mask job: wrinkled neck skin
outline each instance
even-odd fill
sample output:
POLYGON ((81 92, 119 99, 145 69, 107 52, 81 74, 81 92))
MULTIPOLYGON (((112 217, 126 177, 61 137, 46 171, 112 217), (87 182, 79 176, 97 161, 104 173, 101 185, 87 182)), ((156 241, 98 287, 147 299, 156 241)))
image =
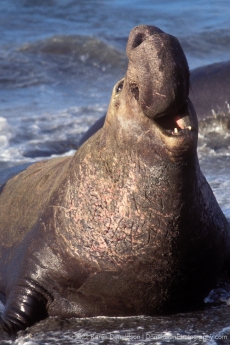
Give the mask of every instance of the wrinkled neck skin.
MULTIPOLYGON (((130 185, 132 189, 128 191, 138 202, 137 208, 143 213, 149 209, 149 213, 154 212, 160 217, 167 217, 170 223, 170 219, 183 217, 183 212, 186 219, 191 209, 194 209, 193 204, 197 206, 198 204, 196 200, 204 178, 201 172, 195 147, 185 156, 182 149, 182 155, 176 154, 161 142, 162 146, 154 140, 156 138, 150 130, 146 130, 139 134, 139 127, 134 136, 124 136, 124 127, 111 134, 105 124, 106 148, 101 157, 107 167, 111 178, 115 181, 120 180, 121 185, 130 185)), ((129 122, 125 124, 134 134, 134 129, 129 122)), ((167 226, 165 222, 165 230, 167 230, 167 226)), ((152 121, 148 119, 147 122, 152 121)))

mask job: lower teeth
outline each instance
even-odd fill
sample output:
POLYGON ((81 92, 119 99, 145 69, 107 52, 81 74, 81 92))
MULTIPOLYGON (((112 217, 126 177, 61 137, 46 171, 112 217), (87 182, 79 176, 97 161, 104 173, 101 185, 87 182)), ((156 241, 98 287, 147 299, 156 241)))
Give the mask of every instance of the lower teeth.
POLYGON ((191 128, 193 127, 189 126, 188 127, 180 129, 179 131, 178 128, 174 128, 174 131, 171 133, 175 134, 178 134, 179 132, 180 131, 186 129, 190 131, 193 129, 191 128))

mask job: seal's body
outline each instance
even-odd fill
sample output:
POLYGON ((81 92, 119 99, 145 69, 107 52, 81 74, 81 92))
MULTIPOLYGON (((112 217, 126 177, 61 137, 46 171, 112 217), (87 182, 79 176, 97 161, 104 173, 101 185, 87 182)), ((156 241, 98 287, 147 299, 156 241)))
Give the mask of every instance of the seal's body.
POLYGON ((230 241, 228 224, 200 170, 196 152, 197 140, 197 119, 192 105, 188 98, 189 84, 189 72, 186 59, 177 39, 154 27, 140 26, 132 29, 127 46, 129 65, 125 78, 115 85, 104 126, 79 149, 73 157, 60 158, 35 164, 14 177, 1 187, 0 210, 0 291, 5 300, 6 306, 2 319, 3 328, 9 332, 22 329, 49 315, 65 317, 79 317, 103 315, 115 316, 144 314, 148 315, 185 310, 200 303, 215 283, 228 262, 230 241))

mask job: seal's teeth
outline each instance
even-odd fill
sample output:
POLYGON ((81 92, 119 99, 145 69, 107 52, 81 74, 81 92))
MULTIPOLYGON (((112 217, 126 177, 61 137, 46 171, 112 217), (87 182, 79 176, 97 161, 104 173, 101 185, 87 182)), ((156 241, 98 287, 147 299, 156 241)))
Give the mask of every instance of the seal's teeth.
POLYGON ((187 126, 189 127, 185 127, 190 131, 192 130, 192 127, 191 126, 187 126))
POLYGON ((178 129, 176 128, 174 128, 174 133, 178 133, 178 129))

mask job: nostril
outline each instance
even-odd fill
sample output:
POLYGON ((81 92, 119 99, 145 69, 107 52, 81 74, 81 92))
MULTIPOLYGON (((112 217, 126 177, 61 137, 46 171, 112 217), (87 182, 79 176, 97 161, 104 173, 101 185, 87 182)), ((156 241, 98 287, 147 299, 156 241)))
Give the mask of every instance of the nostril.
POLYGON ((146 25, 139 25, 132 30, 129 36, 129 37, 126 50, 127 56, 130 58, 134 51, 136 51, 135 47, 136 48, 138 48, 142 43, 146 41, 150 38, 150 39, 155 35, 164 33, 163 31, 156 27, 154 27, 146 25))
POLYGON ((134 39, 132 44, 132 48, 134 49, 140 45, 145 39, 146 37, 145 33, 138 33, 134 39))
POLYGON ((138 102, 139 99, 139 89, 136 83, 130 83, 130 89, 134 97, 138 102))

